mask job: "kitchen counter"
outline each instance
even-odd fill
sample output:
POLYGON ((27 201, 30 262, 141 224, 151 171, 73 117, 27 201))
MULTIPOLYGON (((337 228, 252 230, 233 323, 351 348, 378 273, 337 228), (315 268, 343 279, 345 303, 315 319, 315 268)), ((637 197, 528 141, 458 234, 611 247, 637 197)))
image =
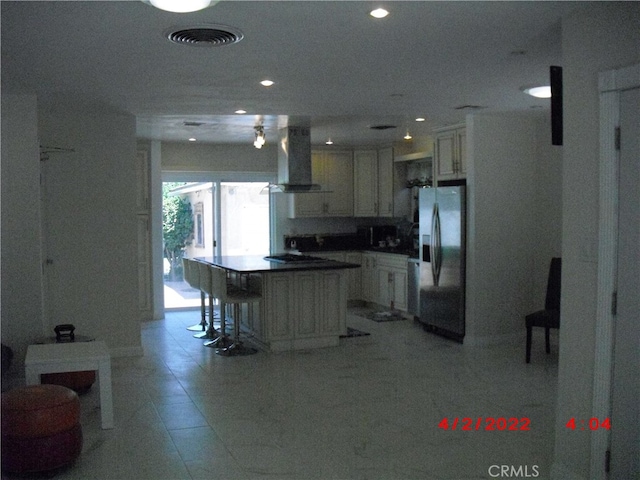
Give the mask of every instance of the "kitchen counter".
POLYGON ((241 274, 260 273, 270 273, 321 270, 360 268, 357 264, 329 260, 313 261, 308 262, 304 261, 299 261, 288 263, 273 261, 265 259, 264 256, 215 256, 213 257, 200 257, 195 259, 203 262, 218 266, 232 272, 241 274))
POLYGON ((355 252, 369 252, 393 254, 406 256, 412 258, 419 258, 418 250, 400 247, 368 247, 370 248, 346 249, 345 248, 339 249, 326 249, 318 250, 320 249, 310 250, 290 250, 290 252, 302 253, 308 255, 320 255, 324 253, 337 252, 335 251, 346 252, 352 251, 355 252))
POLYGON ((347 285, 347 273, 350 269, 361 268, 358 264, 328 260, 286 263, 268 260, 261 256, 215 256, 196 259, 224 268, 251 290, 261 292, 263 298, 260 302, 242 305, 240 322, 241 328, 257 345, 268 351, 283 351, 338 346, 341 335, 346 335, 347 285))

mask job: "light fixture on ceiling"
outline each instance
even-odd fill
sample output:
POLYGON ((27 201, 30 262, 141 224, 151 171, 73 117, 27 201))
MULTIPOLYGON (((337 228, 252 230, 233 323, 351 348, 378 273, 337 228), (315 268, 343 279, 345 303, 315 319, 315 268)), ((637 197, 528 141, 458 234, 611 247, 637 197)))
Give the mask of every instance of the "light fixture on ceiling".
POLYGON ((425 122, 426 120, 427 119, 423 117, 419 117, 414 120, 417 122, 425 122))
POLYGON ((271 80, 266 79, 260 82, 262 86, 269 87, 275 84, 274 83, 272 80, 271 80))
POLYGON ((370 13, 371 16, 379 19, 384 18, 389 15, 388 11, 382 8, 373 9, 370 13))
POLYGON ((410 134, 409 130, 407 130, 405 136, 403 138, 406 140, 411 140, 412 138, 411 134, 410 134))
POLYGON ((194 137, 191 137, 187 140, 190 142, 195 142, 198 140, 194 137))
POLYGON ((246 110, 240 109, 235 111, 236 114, 246 114, 247 112, 246 110))
POLYGON ((263 126, 256 126, 255 129, 255 139, 253 145, 254 143, 255 148, 260 149, 266 143, 266 139, 263 126))
POLYGON ((216 4, 220 0, 141 0, 145 3, 147 3, 159 9, 176 13, 186 13, 198 11, 207 8, 216 4))
POLYGON ((533 96, 537 98, 551 98, 551 86, 537 86, 535 87, 527 87, 520 89, 525 93, 529 95, 533 96))
POLYGON ((327 145, 333 145, 333 140, 332 142, 331 138, 328 138, 325 143, 327 145))

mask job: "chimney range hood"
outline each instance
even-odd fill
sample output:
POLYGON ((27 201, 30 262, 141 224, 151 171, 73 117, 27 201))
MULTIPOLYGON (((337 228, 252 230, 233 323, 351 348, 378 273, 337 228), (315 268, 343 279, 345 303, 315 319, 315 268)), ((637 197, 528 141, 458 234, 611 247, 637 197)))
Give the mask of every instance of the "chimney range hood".
POLYGON ((278 159, 278 183, 271 186, 271 192, 292 193, 319 193, 323 190, 320 185, 312 183, 312 172, 311 149, 310 128, 305 126, 287 126, 279 130, 278 159))

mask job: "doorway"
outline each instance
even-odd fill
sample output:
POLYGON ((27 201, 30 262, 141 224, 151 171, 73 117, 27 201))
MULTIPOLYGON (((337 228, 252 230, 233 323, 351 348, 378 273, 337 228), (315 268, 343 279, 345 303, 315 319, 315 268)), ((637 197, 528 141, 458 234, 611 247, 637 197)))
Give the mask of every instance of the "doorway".
POLYGON ((269 182, 255 182, 227 181, 202 178, 209 181, 181 181, 177 178, 172 182, 163 181, 163 253, 164 309, 175 309, 200 308, 200 291, 189 286, 184 280, 182 269, 182 258, 196 258, 217 256, 268 255, 270 250, 270 232, 271 218, 270 195, 264 194, 269 182))

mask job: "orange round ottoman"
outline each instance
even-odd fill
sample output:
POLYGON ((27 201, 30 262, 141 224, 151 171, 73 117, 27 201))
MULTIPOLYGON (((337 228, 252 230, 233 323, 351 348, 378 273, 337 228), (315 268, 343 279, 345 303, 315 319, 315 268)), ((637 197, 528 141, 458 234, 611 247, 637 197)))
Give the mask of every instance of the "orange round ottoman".
POLYGON ((37 472, 56 469, 69 464, 81 454, 83 440, 80 422, 80 402, 77 394, 69 388, 57 385, 33 385, 24 387, 19 387, 2 394, 1 411, 1 439, 2 471, 14 473, 37 472))

